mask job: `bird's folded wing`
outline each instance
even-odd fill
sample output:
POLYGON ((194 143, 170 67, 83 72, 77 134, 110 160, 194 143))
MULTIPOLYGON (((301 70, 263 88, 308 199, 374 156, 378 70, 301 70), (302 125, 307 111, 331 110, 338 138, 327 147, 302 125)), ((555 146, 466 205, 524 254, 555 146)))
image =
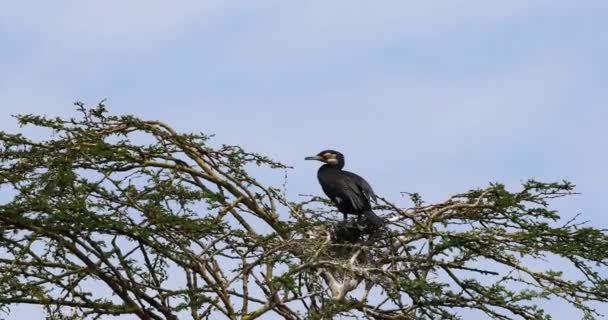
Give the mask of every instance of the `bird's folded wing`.
POLYGON ((344 184, 345 189, 348 190, 349 195, 348 197, 352 205, 353 209, 360 211, 367 210, 371 208, 370 202, 373 198, 375 201, 375 195, 371 187, 364 179, 357 175, 349 172, 345 172, 347 179, 345 179, 344 184))

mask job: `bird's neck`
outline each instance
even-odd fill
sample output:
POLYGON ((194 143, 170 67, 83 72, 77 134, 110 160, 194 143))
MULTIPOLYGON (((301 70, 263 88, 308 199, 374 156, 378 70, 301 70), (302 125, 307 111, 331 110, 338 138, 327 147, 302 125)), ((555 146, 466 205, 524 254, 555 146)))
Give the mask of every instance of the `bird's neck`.
POLYGON ((342 170, 343 166, 343 164, 335 164, 337 165, 331 164, 325 164, 321 166, 319 170, 342 170))

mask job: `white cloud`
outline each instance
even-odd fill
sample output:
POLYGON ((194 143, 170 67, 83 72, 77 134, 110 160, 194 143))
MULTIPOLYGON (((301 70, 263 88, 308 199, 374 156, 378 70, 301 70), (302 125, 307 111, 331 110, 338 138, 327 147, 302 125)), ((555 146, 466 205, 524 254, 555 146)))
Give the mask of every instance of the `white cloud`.
POLYGON ((47 2, 21 1, 3 2, 0 6, 0 28, 10 32, 30 32, 47 46, 46 50, 60 48, 123 50, 127 48, 144 48, 160 41, 173 38, 182 32, 195 30, 203 36, 218 31, 223 23, 231 18, 233 14, 244 13, 246 20, 233 23, 253 23, 237 37, 228 39, 233 58, 226 64, 242 62, 241 67, 249 62, 250 57, 259 55, 271 62, 289 56, 294 63, 302 56, 321 56, 332 53, 336 48, 342 48, 340 55, 363 47, 378 45, 398 36, 431 34, 445 31, 462 26, 484 27, 488 23, 510 16, 528 12, 549 2, 545 0, 516 0, 497 2, 474 0, 430 1, 388 1, 380 3, 360 0, 312 1, 287 2, 274 0, 247 2, 230 2, 215 0, 198 1, 188 0, 168 2, 159 0, 105 1, 80 1, 62 0, 47 2))
POLYGON ((263 12, 258 12, 258 21, 250 28, 232 39, 225 49, 227 55, 224 67, 239 70, 276 68, 289 69, 295 66, 307 65, 329 58, 338 59, 345 58, 367 48, 381 47, 396 40, 407 41, 407 37, 430 36, 460 28, 486 28, 491 24, 511 16, 529 14, 551 2, 546 0, 483 1, 477 0, 431 1, 418 0, 414 1, 386 1, 382 2, 337 0, 338 1, 316 1, 282 2, 273 7, 269 7, 263 12))
POLYGON ((12 32, 30 32, 50 50, 67 47, 85 49, 105 48, 110 49, 136 48, 144 44, 154 43, 173 36, 189 28, 198 21, 209 24, 223 9, 229 9, 229 5, 222 1, 210 0, 203 1, 187 0, 170 2, 158 0, 142 0, 122 1, 118 0, 96 1, 64 1, 38 2, 25 1, 17 2, 3 2, 0 6, 0 28, 12 32))

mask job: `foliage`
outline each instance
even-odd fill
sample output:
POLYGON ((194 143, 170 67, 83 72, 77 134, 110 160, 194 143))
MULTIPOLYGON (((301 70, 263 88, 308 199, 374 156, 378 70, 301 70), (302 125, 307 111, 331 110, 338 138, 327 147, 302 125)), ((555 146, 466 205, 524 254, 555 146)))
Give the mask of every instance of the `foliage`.
POLYGON ((266 186, 250 174, 254 165, 284 171, 285 165, 236 146, 211 146, 208 134, 180 134, 165 123, 128 116, 110 116, 102 104, 91 110, 78 103, 80 117, 69 119, 53 118, 31 115, 16 116, 20 124, 52 129, 52 137, 38 141, 19 134, 0 132, 0 189, 11 197, 0 205, 0 307, 7 313, 14 304, 31 304, 43 306, 49 319, 92 319, 124 315, 145 319, 200 319, 241 318, 330 319, 338 315, 374 319, 457 319, 467 312, 480 312, 493 319, 551 319, 537 304, 543 299, 562 299, 581 311, 585 319, 598 318, 594 302, 608 303, 608 233, 573 220, 562 222, 558 213, 549 207, 550 200, 574 194, 574 187, 570 182, 546 183, 529 180, 517 191, 508 191, 501 183, 451 196, 445 203, 425 204, 417 194, 411 195, 414 205, 404 209, 381 198, 375 210, 389 220, 388 227, 379 237, 351 242, 336 242, 334 215, 323 198, 311 197, 298 203, 287 199, 279 187, 266 186), (550 265, 570 266, 568 270, 551 270, 550 265))

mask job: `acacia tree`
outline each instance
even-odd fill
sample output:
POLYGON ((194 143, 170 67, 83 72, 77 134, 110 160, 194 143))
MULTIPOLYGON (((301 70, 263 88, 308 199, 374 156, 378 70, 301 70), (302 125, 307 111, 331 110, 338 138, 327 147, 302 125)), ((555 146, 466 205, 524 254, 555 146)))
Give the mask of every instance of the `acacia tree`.
POLYGON ((114 316, 144 319, 330 319, 337 316, 376 319, 455 319, 477 313, 491 319, 551 319, 538 305, 540 300, 561 299, 580 311, 586 320, 600 317, 594 308, 608 301, 608 233, 587 226, 576 219, 561 222, 559 214, 549 207, 549 200, 574 194, 572 183, 547 183, 527 180, 519 190, 509 191, 500 183, 454 195, 439 204, 425 204, 416 193, 411 195, 412 204, 408 209, 380 198, 375 210, 387 220, 386 229, 372 239, 362 236, 347 240, 335 236, 344 226, 332 219, 339 217, 322 197, 309 197, 296 201, 288 199, 280 187, 268 186, 250 174, 255 165, 284 173, 285 165, 236 146, 213 147, 206 134, 180 134, 163 122, 108 114, 103 104, 89 110, 79 103, 77 118, 66 119, 27 115, 16 116, 20 124, 46 128, 53 132, 48 139, 32 139, 22 135, 0 132, 0 187, 3 193, 0 208, 0 308, 7 315, 14 304, 29 304, 43 306, 49 319, 98 319, 114 316), (544 259, 569 267, 565 270, 551 269, 544 259))

